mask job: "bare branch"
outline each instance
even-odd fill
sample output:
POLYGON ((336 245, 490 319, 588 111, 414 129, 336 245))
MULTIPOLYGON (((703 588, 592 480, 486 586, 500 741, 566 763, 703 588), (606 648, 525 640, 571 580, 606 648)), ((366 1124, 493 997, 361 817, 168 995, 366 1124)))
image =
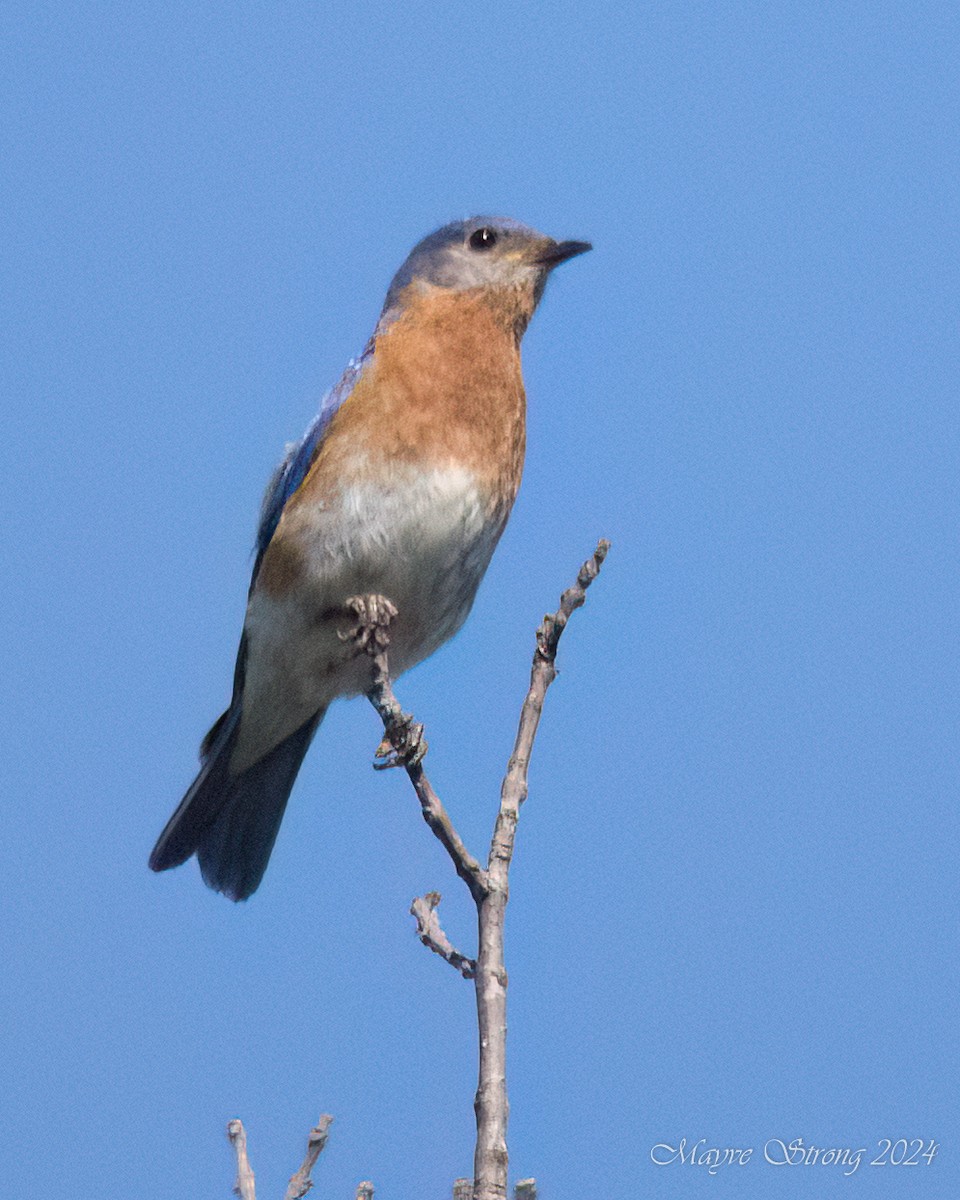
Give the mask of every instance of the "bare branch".
POLYGON ((247 1156, 246 1141, 246 1135, 242 1122, 238 1119, 233 1119, 227 1125, 227 1135, 234 1148, 237 1165, 237 1176, 233 1191, 242 1200, 256 1200, 255 1191, 255 1178, 247 1156))
POLYGON ((476 964, 474 960, 468 958, 453 947, 441 926, 436 911, 441 899, 440 893, 434 891, 427 893, 424 897, 414 899, 410 911, 417 921, 417 934, 422 943, 449 963, 467 980, 475 977, 476 964))
POLYGON ((285 1195, 284 1200, 301 1200, 312 1187, 311 1172, 326 1144, 329 1128, 333 1119, 329 1114, 322 1114, 317 1124, 309 1133, 305 1157, 299 1169, 290 1179, 285 1195))
POLYGON ((556 677, 555 661, 558 645, 569 618, 576 609, 584 604, 586 590, 597 576, 610 546, 606 539, 601 539, 593 555, 581 567, 575 584, 562 594, 559 609, 553 614, 546 615, 537 631, 537 645, 532 662, 530 686, 522 708, 516 740, 501 791, 501 805, 491 851, 490 868, 496 859, 510 858, 517 814, 528 793, 527 772, 546 692, 556 677))
MULTIPOLYGON (((454 1185, 454 1200, 506 1200, 508 1158, 506 1137, 509 1109, 506 1086, 506 975, 503 950, 505 910, 508 898, 508 878, 520 808, 527 796, 529 764, 546 693, 556 676, 555 660, 559 641, 572 613, 584 603, 586 590, 598 574, 610 544, 601 539, 593 555, 581 567, 575 584, 561 595, 559 610, 546 616, 538 630, 529 688, 523 703, 514 747, 505 774, 486 869, 468 852, 422 769, 426 747, 421 726, 402 710, 391 688, 388 659, 389 623, 396 610, 383 596, 354 597, 349 604, 358 617, 356 628, 344 637, 373 659, 373 683, 368 696, 383 721, 385 736, 377 753, 381 766, 404 766, 419 799, 424 820, 444 846, 457 871, 470 890, 478 911, 479 952, 475 963, 456 951, 444 934, 435 911, 440 896, 432 892, 412 904, 421 941, 466 976, 475 978, 480 1046, 479 1078, 475 1101, 477 1132, 473 1183, 458 1179, 454 1185)), ((517 1185, 516 1200, 536 1200, 536 1182, 528 1179, 517 1185)))
POLYGON ((559 641, 571 613, 584 603, 586 589, 597 576, 610 544, 601 539, 592 557, 581 567, 575 585, 563 593, 557 613, 547 615, 538 630, 528 693, 523 703, 516 740, 501 789, 501 799, 490 848, 487 872, 488 894, 478 906, 479 942, 476 973, 478 1019, 481 1051, 478 1087, 475 1100, 477 1127, 474 1200, 503 1200, 506 1195, 508 1158, 506 1138, 509 1110, 506 1086, 506 999, 507 979, 503 950, 505 911, 509 893, 508 880, 520 807, 526 798, 529 762, 547 689, 556 677, 554 662, 559 641))

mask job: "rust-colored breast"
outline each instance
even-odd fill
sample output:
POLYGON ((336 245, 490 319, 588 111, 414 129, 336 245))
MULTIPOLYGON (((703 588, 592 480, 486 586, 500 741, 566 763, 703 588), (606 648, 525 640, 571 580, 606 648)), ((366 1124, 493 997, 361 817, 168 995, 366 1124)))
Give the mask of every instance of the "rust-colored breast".
POLYGON ((401 315, 377 338, 374 356, 353 391, 333 419, 310 473, 291 504, 308 501, 315 488, 324 493, 337 485, 343 470, 358 470, 369 480, 387 463, 421 464, 425 467, 456 465, 470 471, 498 502, 511 504, 520 482, 525 444, 525 398, 512 307, 482 292, 454 292, 433 287, 409 296, 401 315))

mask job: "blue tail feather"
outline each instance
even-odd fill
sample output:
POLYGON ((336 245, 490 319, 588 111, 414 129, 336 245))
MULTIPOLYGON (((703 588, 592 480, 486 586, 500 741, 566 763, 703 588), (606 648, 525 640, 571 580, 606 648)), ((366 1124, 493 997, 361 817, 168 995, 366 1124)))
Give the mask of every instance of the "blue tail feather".
POLYGON ((245 900, 257 889, 266 868, 298 770, 324 713, 323 709, 251 767, 234 776, 228 766, 239 729, 240 707, 234 704, 217 722, 204 744, 202 769, 160 836, 150 858, 150 868, 159 872, 181 864, 196 852, 204 880, 212 888, 235 900, 245 900))

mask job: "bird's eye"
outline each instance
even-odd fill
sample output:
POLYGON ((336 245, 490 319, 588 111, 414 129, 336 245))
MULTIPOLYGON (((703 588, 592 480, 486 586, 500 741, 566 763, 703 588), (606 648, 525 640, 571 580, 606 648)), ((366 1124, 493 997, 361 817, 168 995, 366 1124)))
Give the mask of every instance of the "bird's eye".
POLYGON ((469 245, 472 250, 483 251, 491 249, 497 243, 497 235, 495 231, 488 227, 483 227, 474 231, 469 238, 469 245))

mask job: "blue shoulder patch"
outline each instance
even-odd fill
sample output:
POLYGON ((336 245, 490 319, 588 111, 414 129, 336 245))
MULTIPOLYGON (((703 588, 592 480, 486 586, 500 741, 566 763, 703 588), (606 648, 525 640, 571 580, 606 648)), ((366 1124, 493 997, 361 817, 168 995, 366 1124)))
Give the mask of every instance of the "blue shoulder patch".
POLYGON ((256 561, 252 575, 255 580, 263 556, 279 523, 285 504, 302 484, 321 444, 333 416, 350 394, 372 353, 374 342, 372 338, 361 355, 351 360, 339 382, 324 396, 317 414, 298 443, 293 444, 271 478, 264 497, 256 541, 256 561))

